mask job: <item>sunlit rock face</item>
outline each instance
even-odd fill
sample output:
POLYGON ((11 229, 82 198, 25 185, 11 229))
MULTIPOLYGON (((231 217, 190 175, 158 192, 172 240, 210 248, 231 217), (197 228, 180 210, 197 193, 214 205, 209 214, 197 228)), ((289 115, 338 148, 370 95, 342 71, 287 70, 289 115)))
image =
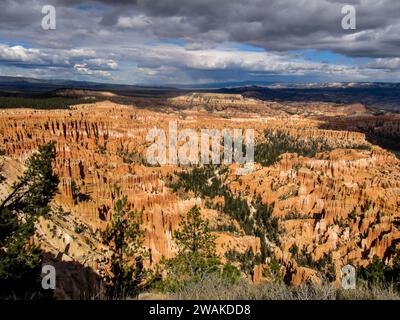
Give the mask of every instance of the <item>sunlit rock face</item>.
MULTIPOLYGON (((263 130, 280 131, 297 139, 323 138, 330 147, 329 151, 320 152, 309 158, 292 153, 283 154, 275 164, 264 168, 256 163, 253 172, 243 176, 236 175, 233 164, 229 169, 227 183, 232 193, 246 199, 250 204, 259 197, 264 204, 274 205, 273 212, 281 227, 280 246, 270 242, 266 231, 268 245, 284 267, 287 281, 297 284, 307 280, 317 281, 316 271, 299 264, 296 256, 290 250, 294 244, 317 261, 327 254, 331 254, 336 274, 340 274, 340 268, 347 264, 365 265, 376 255, 389 261, 391 249, 399 245, 400 233, 400 162, 395 155, 366 141, 365 134, 351 128, 359 125, 350 118, 365 111, 361 105, 343 106, 324 106, 318 111, 317 105, 307 106, 288 106, 244 98, 239 95, 198 95, 173 97, 164 111, 120 105, 107 101, 73 107, 69 110, 42 111, 26 109, 10 109, 0 111, 0 147, 5 155, 0 161, 3 165, 2 174, 6 179, 0 190, 1 198, 23 169, 23 163, 41 144, 56 140, 57 157, 53 167, 60 179, 59 190, 53 201, 54 214, 39 221, 37 238, 45 250, 59 256, 62 261, 75 261, 92 268, 100 275, 108 271, 105 263, 109 250, 101 243, 100 231, 104 229, 112 214, 114 185, 118 184, 134 209, 143 210, 145 233, 145 245, 149 252, 148 266, 155 266, 161 257, 172 258, 177 249, 172 237, 183 215, 196 204, 202 208, 202 213, 214 227, 223 220, 225 224, 235 225, 239 232, 215 231, 218 253, 225 262, 225 252, 235 250, 242 253, 249 249, 257 255, 261 251, 260 238, 245 234, 236 221, 228 215, 207 207, 205 200, 188 193, 184 195, 173 192, 168 186, 168 177, 185 168, 177 165, 151 166, 146 165, 147 133, 155 127, 168 131, 169 121, 177 121, 178 129, 235 128, 254 128, 256 143, 263 141, 263 130), (319 112, 326 116, 347 115, 351 117, 337 124, 336 130, 321 129, 326 121, 314 116, 319 112), (369 148, 358 148, 361 144, 369 148)), ((399 135, 398 120, 383 124, 379 130, 374 117, 363 117, 363 124, 392 135, 399 135)), ((263 264, 254 267, 251 280, 258 282, 263 278, 263 264)))

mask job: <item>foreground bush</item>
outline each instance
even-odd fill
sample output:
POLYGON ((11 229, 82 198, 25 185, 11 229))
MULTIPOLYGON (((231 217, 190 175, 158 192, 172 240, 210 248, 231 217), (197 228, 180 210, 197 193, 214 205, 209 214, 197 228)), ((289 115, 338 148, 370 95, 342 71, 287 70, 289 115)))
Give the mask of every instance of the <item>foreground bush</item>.
POLYGON ((400 300, 400 294, 395 290, 393 285, 388 284, 382 285, 378 284, 372 285, 362 281, 358 281, 357 288, 353 290, 345 290, 341 288, 335 288, 332 284, 326 283, 319 285, 312 285, 306 284, 299 286, 289 286, 281 282, 270 282, 258 284, 251 284, 245 280, 240 281, 236 283, 230 283, 218 277, 211 276, 200 282, 187 283, 177 291, 167 296, 168 299, 173 299, 216 300, 320 300, 400 300))

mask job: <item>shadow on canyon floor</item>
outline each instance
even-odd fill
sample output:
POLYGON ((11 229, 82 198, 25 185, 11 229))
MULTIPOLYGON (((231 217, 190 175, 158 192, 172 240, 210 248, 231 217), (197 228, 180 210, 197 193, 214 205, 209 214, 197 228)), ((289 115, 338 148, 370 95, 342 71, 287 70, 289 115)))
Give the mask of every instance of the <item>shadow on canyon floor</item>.
MULTIPOLYGON (((385 121, 388 121, 388 116, 371 116, 369 117, 356 117, 324 118, 324 123, 318 127, 321 129, 348 131, 364 133, 367 141, 372 144, 377 145, 395 154, 400 159, 400 131, 396 130, 396 126, 385 128, 385 121), (386 130, 390 128, 394 130, 386 130)), ((400 118, 394 118, 389 120, 396 122, 399 129, 400 118)))
POLYGON ((104 299, 105 289, 104 285, 101 280, 99 275, 91 268, 83 265, 75 261, 62 261, 61 258, 62 254, 55 256, 49 253, 45 254, 44 264, 54 266, 56 271, 56 288, 54 291, 54 299, 69 300, 69 299, 76 300, 82 300, 104 299))

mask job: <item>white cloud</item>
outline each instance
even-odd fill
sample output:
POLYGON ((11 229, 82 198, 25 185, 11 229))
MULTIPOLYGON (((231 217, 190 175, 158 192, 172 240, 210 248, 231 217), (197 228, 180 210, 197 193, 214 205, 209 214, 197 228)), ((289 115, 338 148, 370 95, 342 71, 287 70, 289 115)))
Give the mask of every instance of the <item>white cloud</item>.
POLYGON ((27 62, 34 63, 40 63, 41 61, 40 57, 41 55, 40 50, 35 49, 31 49, 23 48, 25 47, 19 45, 10 47, 5 45, 0 44, 0 60, 11 61, 27 62))
POLYGON ((119 17, 117 24, 117 27, 123 28, 136 29, 141 29, 151 26, 151 22, 146 16, 142 15, 138 15, 140 16, 126 17, 119 17))
POLYGON ((68 50, 68 56, 71 57, 78 57, 85 58, 96 57, 96 51, 92 49, 84 48, 78 48, 74 49, 68 50))
POLYGON ((158 46, 151 46, 141 49, 133 51, 132 58, 139 60, 144 67, 150 68, 152 67, 157 68, 162 65, 171 65, 200 70, 239 70, 251 72, 271 72, 293 74, 300 74, 306 72, 323 72, 340 73, 354 70, 354 67, 343 65, 339 65, 308 61, 307 60, 295 59, 291 55, 262 52, 255 52, 229 49, 195 50, 188 50, 184 47, 171 45, 162 45, 158 46), (146 52, 146 55, 140 55, 139 52, 146 52))
POLYGON ((111 59, 107 59, 95 58, 96 59, 91 59, 87 60, 88 64, 93 68, 107 69, 112 70, 117 70, 118 68, 118 64, 115 60, 111 59))
POLYGON ((367 65, 371 68, 382 69, 399 70, 400 68, 400 58, 381 58, 377 59, 373 62, 367 65))
POLYGON ((20 45, 14 46, 9 46, 4 44, 0 44, 0 63, 26 68, 35 69, 43 69, 52 70, 59 74, 60 72, 67 74, 72 71, 77 72, 82 75, 98 76, 103 77, 111 77, 110 71, 114 71, 118 69, 118 63, 113 59, 103 57, 99 57, 95 50, 86 48, 70 49, 72 50, 62 49, 40 49, 26 48, 20 45))
POLYGON ((76 64, 75 63, 74 68, 79 74, 84 75, 88 75, 92 76, 94 75, 106 78, 111 77, 111 75, 109 72, 102 70, 93 70, 87 67, 87 64, 83 63, 85 64, 76 64))

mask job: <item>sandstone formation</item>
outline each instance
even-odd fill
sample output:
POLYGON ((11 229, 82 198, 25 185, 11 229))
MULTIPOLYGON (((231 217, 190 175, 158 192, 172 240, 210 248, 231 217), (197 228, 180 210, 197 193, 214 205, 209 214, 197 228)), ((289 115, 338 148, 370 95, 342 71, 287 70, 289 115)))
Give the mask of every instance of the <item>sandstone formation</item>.
MULTIPOLYGON (((52 214, 39 222, 37 239, 47 251, 65 261, 78 262, 101 275, 106 272, 104 264, 109 251, 100 241, 100 231, 104 229, 110 217, 113 201, 112 194, 115 184, 119 185, 133 207, 142 211, 146 233, 145 245, 149 253, 148 266, 155 266, 162 256, 169 258, 174 256, 176 249, 172 235, 178 227, 181 218, 195 203, 201 207, 203 215, 215 226, 222 220, 241 229, 232 218, 218 211, 206 208, 205 200, 189 195, 183 197, 173 192, 167 185, 168 177, 183 168, 175 165, 148 166, 145 157, 147 147, 146 134, 154 127, 168 130, 169 121, 177 121, 179 128, 193 128, 197 130, 207 128, 254 128, 257 142, 262 141, 264 129, 282 131, 293 137, 304 139, 322 138, 330 147, 329 151, 317 153, 314 157, 303 157, 296 154, 284 154, 277 163, 268 167, 255 166, 255 170, 248 175, 238 176, 230 169, 229 188, 235 194, 240 194, 250 203, 259 196, 265 204, 274 204, 273 216, 277 217, 282 228, 280 247, 266 239, 272 250, 283 266, 290 281, 297 284, 305 280, 317 278, 316 271, 301 265, 290 251, 294 244, 317 261, 327 254, 332 256, 336 274, 340 274, 340 268, 346 264, 366 265, 376 255, 390 263, 390 249, 399 246, 400 238, 400 161, 391 153, 366 141, 365 134, 348 128, 348 122, 357 127, 363 121, 363 125, 399 137, 398 120, 381 119, 369 124, 370 117, 355 120, 347 116, 346 129, 338 122, 336 128, 320 129, 325 121, 306 117, 305 113, 290 116, 290 110, 301 110, 300 106, 285 107, 275 103, 266 103, 236 95, 193 94, 189 96, 173 98, 169 101, 176 110, 168 112, 159 112, 106 102, 76 106, 68 110, 41 111, 28 109, 0 110, 0 141, 2 173, 7 182, 0 184, 0 199, 23 169, 23 163, 40 145, 52 140, 56 141, 57 157, 53 168, 60 178, 59 193, 54 197, 52 214)), ((224 253, 233 249, 241 253, 249 249, 256 254, 260 251, 260 238, 240 233, 216 231, 218 253, 224 259, 224 253)), ((313 116, 321 113, 330 116, 364 112, 363 106, 351 106, 351 113, 344 106, 333 112, 332 107, 314 108, 313 116)), ((263 264, 255 267, 253 281, 261 281, 263 264)))

